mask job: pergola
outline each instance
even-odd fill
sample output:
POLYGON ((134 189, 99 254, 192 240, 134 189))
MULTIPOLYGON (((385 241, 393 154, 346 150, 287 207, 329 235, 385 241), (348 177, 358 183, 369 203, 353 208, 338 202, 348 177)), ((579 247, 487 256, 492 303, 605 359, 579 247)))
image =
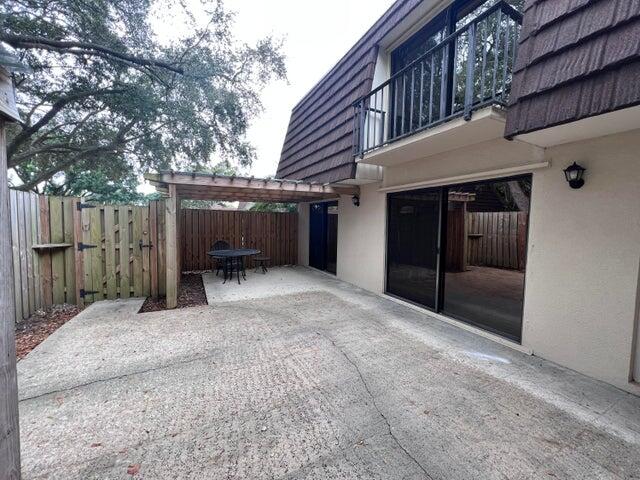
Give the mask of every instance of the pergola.
POLYGON ((223 201, 290 203, 313 202, 336 199, 343 195, 359 195, 359 187, 354 185, 332 185, 293 180, 265 179, 250 177, 226 176, 198 173, 172 172, 162 172, 155 174, 151 173, 145 174, 145 179, 166 197, 165 205, 166 213, 165 225, 166 231, 166 296, 167 308, 177 307, 178 288, 181 274, 179 262, 180 254, 178 219, 181 199, 223 201))

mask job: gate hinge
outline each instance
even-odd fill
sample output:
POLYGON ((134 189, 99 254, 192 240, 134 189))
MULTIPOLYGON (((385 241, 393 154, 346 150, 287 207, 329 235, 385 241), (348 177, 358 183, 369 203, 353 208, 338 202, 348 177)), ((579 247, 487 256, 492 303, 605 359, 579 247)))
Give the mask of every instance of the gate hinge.
POLYGON ((78 251, 82 252, 82 251, 86 249, 97 248, 97 245, 87 244, 81 243, 83 242, 78 242, 77 247, 78 251))
POLYGON ((147 247, 151 249, 152 247, 153 249, 153 243, 151 242, 148 243, 150 244, 145 244, 144 245, 143 240, 139 240, 139 246, 140 250, 147 247))
POLYGON ((83 209, 88 208, 96 208, 96 206, 91 204, 79 202, 77 204, 77 210, 80 211, 83 209))
POLYGON ((92 295, 96 293, 98 293, 98 291, 94 291, 82 289, 81 288, 79 292, 81 298, 85 298, 88 295, 92 295))

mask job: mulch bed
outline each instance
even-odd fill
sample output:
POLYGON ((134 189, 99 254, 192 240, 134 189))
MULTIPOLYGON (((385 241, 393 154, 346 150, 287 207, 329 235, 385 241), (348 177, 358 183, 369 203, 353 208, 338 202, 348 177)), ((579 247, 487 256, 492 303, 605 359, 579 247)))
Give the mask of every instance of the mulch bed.
MULTIPOLYGON (((205 291, 201 273, 182 273, 180 288, 177 301, 177 308, 183 308, 206 305, 207 303, 205 291)), ((139 312, 142 313, 166 310, 166 300, 163 296, 155 300, 150 297, 147 298, 139 312)))
POLYGON ((56 330, 78 314, 81 310, 78 306, 65 304, 53 306, 45 311, 38 312, 28 319, 16 324, 16 331, 15 329, 17 358, 22 359, 37 346, 56 330))

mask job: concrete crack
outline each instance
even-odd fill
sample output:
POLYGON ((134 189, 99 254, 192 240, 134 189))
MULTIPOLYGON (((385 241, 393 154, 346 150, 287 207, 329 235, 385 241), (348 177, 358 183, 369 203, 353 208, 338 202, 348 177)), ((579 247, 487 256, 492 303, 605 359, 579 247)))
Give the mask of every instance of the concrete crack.
POLYGON ((344 357, 353 367, 357 373, 361 381, 361 382, 370 398, 374 407, 386 424, 389 435, 400 450, 425 474, 427 479, 433 479, 421 463, 414 457, 408 451, 400 442, 393 432, 391 425, 387 417, 381 410, 377 404, 376 399, 369 387, 359 367, 349 356, 343 349, 339 347, 333 339, 320 332, 315 332, 329 341, 344 357))
POLYGON ((133 376, 174 367, 209 359, 215 356, 214 354, 189 359, 146 369, 127 373, 116 376, 98 379, 64 388, 47 392, 29 397, 21 398, 19 402, 27 401, 44 397, 50 395, 63 393, 99 383, 122 379, 133 376))

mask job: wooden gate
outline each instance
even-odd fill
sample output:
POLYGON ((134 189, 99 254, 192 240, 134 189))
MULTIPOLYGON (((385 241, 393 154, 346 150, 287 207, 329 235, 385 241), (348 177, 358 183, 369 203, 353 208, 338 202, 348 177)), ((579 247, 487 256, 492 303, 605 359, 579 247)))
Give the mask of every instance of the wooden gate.
POLYGON ((82 255, 81 261, 83 281, 79 293, 86 303, 106 299, 153 296, 164 295, 165 277, 158 272, 164 272, 164 202, 151 202, 149 206, 113 206, 80 204, 80 229, 77 249, 82 255))

